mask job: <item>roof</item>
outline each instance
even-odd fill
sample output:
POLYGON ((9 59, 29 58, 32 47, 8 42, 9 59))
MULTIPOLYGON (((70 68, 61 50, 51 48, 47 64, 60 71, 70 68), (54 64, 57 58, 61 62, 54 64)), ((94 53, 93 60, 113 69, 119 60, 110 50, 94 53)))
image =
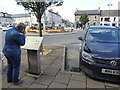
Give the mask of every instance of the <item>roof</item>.
POLYGON ((48 10, 49 12, 57 15, 61 17, 57 12, 54 12, 50 10, 48 10))
POLYGON ((87 13, 85 14, 91 15, 95 15, 108 16, 108 15, 113 16, 120 16, 120 10, 79 10, 77 11, 76 11, 74 15, 81 15, 87 13))
MULTIPOLYGON (((88 28, 107 28, 107 29, 118 29, 117 27, 112 27, 112 26, 89 26, 88 28)), ((120 28, 119 28, 120 29, 120 28)))
POLYGON ((120 14, 120 12, 120 11, 116 10, 101 10, 101 16, 109 16, 107 15, 114 16, 118 16, 118 14, 120 14), (119 12, 119 13, 118 13, 118 12, 119 12))
POLYGON ((31 17, 31 14, 27 13, 28 14, 13 14, 10 16, 14 18, 27 17, 31 17))
POLYGON ((5 13, 7 12, 3 13, 5 12, 0 12, 0 17, 11 18, 11 14, 5 13))
POLYGON ((78 10, 80 11, 76 11, 74 15, 81 15, 87 13, 85 14, 92 15, 100 15, 100 10, 78 10))

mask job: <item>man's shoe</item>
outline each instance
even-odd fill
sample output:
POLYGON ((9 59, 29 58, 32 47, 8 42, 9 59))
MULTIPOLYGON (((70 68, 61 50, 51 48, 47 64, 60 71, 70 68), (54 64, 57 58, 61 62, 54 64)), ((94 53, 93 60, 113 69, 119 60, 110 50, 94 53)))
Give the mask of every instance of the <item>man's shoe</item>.
POLYGON ((12 81, 7 81, 8 83, 12 83, 12 81))
POLYGON ((16 85, 23 83, 23 80, 20 80, 17 82, 13 84, 16 85))

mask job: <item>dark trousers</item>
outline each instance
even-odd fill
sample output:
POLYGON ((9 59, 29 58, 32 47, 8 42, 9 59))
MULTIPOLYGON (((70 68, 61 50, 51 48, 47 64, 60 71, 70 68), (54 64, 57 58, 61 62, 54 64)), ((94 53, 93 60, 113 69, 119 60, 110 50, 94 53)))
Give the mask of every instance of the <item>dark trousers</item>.
POLYGON ((13 56, 5 55, 7 59, 7 65, 8 63, 7 70, 7 80, 8 82, 12 82, 15 83, 19 81, 18 77, 19 78, 20 69, 21 55, 15 55, 13 56))

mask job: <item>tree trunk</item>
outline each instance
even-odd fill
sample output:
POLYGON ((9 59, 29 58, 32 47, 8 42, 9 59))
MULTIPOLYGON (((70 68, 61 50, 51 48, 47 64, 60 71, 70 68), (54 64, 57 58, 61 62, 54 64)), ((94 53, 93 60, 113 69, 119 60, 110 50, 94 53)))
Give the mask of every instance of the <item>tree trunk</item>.
POLYGON ((41 20, 37 23, 39 23, 39 36, 42 37, 42 33, 41 24, 41 20))
MULTIPOLYGON (((38 21, 39 27, 39 36, 42 37, 42 33, 41 24, 41 17, 38 21)), ((43 43, 42 41, 40 48, 40 53, 41 51, 43 56, 43 51, 44 53, 43 48, 43 43)))

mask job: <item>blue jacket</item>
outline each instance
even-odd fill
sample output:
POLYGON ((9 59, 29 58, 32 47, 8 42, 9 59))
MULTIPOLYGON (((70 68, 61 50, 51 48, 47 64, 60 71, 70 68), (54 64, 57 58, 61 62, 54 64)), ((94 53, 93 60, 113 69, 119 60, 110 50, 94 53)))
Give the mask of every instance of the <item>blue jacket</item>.
POLYGON ((16 28, 14 27, 10 29, 6 32, 5 39, 5 44, 3 49, 3 53, 6 55, 8 55, 13 56, 17 54, 17 55, 22 53, 21 52, 20 46, 23 46, 25 43, 25 36, 19 33, 21 32, 16 28))

